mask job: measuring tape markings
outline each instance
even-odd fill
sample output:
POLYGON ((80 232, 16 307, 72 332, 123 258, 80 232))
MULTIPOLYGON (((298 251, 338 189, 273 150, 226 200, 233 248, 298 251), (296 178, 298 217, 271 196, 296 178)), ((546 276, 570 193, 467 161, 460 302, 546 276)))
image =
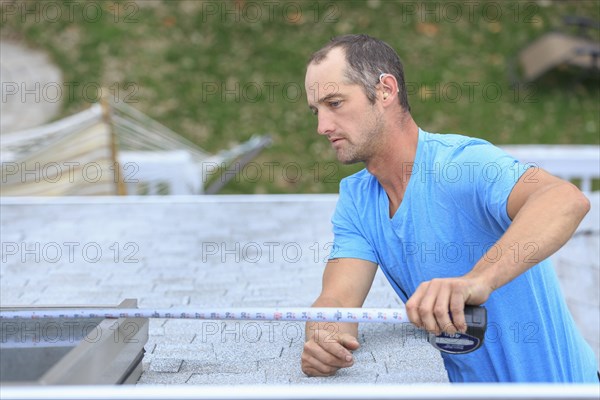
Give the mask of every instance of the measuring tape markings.
MULTIPOLYGON (((109 319, 126 318, 198 319, 205 320, 283 321, 324 322, 333 323, 347 322, 356 323, 370 322, 381 323, 409 323, 405 309, 328 308, 265 308, 245 309, 241 308, 219 309, 198 309, 180 308, 158 309, 116 308, 62 308, 57 309, 23 310, 0 311, 0 321, 7 321, 17 319, 28 319, 32 320, 54 318, 70 319, 83 318, 105 318, 109 319)), ((430 333, 429 341, 435 348, 443 352, 453 354, 460 354, 469 353, 482 346, 487 324, 487 314, 484 307, 465 306, 465 316, 467 323, 467 332, 451 335, 444 333, 436 336, 430 333)))
POLYGON ((77 318, 153 318, 176 319, 227 320, 264 320, 287 321, 322 322, 372 322, 409 323, 405 309, 375 309, 353 308, 265 308, 245 309, 241 308, 219 309, 197 309, 175 308, 164 309, 110 308, 61 308, 59 309, 20 310, 0 311, 0 320, 15 319, 77 318))

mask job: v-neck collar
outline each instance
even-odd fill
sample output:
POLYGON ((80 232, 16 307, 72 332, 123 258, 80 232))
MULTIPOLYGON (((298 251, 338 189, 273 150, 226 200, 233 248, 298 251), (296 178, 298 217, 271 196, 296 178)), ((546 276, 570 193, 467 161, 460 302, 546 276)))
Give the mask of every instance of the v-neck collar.
POLYGON ((424 141, 425 132, 419 128, 418 135, 418 142, 413 167, 413 173, 410 178, 401 202, 399 206, 392 217, 390 219, 390 202, 387 194, 381 184, 379 184, 380 196, 380 200, 379 204, 382 213, 391 224, 395 226, 399 225, 405 218, 407 212, 409 199, 410 199, 412 189, 416 183, 415 184, 416 177, 414 174, 414 166, 421 167, 422 163, 421 163, 423 148, 422 142, 424 141))

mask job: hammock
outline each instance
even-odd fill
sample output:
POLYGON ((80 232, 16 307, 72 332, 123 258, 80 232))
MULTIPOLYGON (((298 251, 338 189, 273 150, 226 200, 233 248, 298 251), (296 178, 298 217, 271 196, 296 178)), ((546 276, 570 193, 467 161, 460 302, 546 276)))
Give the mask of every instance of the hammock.
POLYGON ((0 185, 0 195, 7 196, 115 195, 192 194, 216 194, 235 174, 222 174, 233 161, 244 166, 271 142, 268 136, 253 136, 246 142, 213 155, 125 103, 104 102, 95 104, 79 113, 39 127, 1 135, 0 160, 2 167, 2 181, 0 185))

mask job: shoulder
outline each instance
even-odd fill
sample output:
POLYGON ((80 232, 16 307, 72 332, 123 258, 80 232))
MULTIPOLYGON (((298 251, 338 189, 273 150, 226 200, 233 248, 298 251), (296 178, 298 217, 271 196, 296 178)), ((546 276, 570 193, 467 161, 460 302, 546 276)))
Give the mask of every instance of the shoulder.
POLYGON ((453 156, 459 155, 466 151, 476 151, 496 148, 491 143, 483 139, 452 133, 433 133, 423 132, 423 144, 426 150, 428 150, 435 154, 453 156))
POLYGON ((344 208, 348 208, 354 211, 364 210, 373 208, 373 204, 376 204, 381 187, 378 180, 365 169, 340 180, 340 191, 338 201, 338 207, 344 208))
POLYGON ((505 167, 516 162, 516 160, 501 149, 484 139, 451 133, 444 134, 423 132, 423 146, 424 162, 438 162, 444 165, 453 164, 463 170, 475 169, 488 167, 491 168, 496 164, 500 164, 505 167))
POLYGON ((363 169, 358 172, 342 179, 340 182, 340 195, 349 195, 353 196, 357 194, 366 194, 371 193, 377 188, 379 184, 376 178, 365 169, 363 169))

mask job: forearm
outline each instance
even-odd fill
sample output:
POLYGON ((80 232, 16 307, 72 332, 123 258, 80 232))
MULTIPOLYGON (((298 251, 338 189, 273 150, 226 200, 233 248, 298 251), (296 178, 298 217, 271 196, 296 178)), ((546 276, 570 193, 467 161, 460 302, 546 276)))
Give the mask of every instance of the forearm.
POLYGON ((567 183, 560 183, 544 189, 531 195, 516 214, 512 223, 503 236, 484 255, 477 263, 467 277, 480 279, 490 288, 490 292, 506 284, 538 263, 552 255, 567 242, 589 209, 589 202, 578 189, 567 183))
MULTIPOLYGON (((308 340, 312 337, 315 330, 325 330, 331 333, 331 335, 347 333, 355 337, 358 335, 358 323, 346 323, 324 322, 307 322, 306 325, 305 336, 305 340, 308 340)), ((330 297, 324 297, 320 296, 313 304, 312 307, 347 307, 340 301, 330 297)))

